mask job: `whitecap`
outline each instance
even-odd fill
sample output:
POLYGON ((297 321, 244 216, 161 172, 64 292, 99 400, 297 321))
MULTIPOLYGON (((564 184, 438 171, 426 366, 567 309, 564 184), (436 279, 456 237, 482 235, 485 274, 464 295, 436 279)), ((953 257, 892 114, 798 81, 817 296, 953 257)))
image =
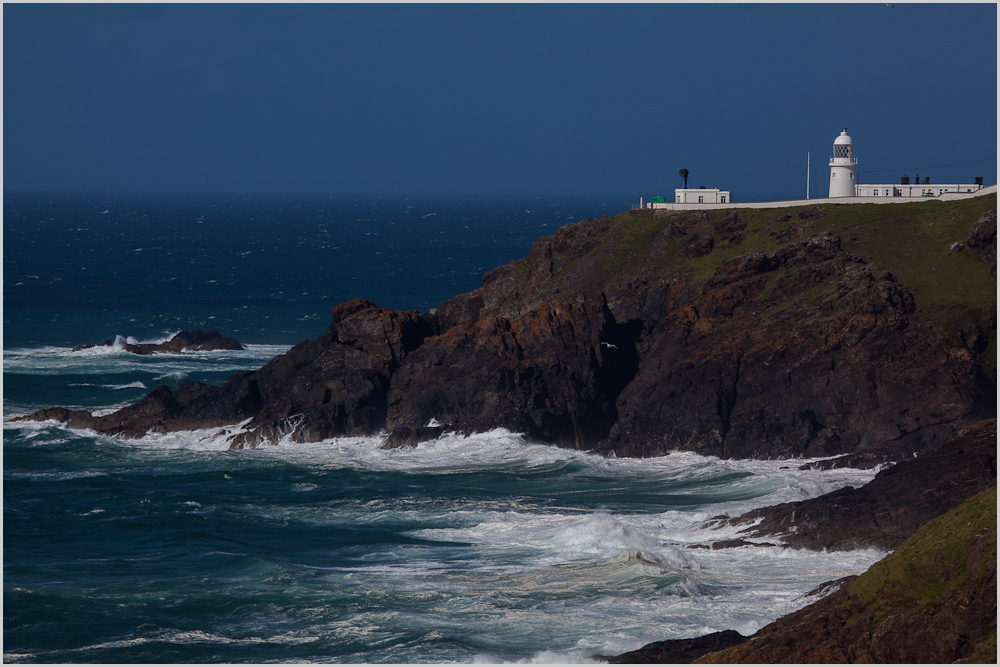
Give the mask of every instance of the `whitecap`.
POLYGON ((125 384, 121 384, 99 385, 103 388, 118 390, 130 389, 134 388, 141 389, 146 389, 147 387, 143 382, 139 381, 135 381, 130 383, 125 384))

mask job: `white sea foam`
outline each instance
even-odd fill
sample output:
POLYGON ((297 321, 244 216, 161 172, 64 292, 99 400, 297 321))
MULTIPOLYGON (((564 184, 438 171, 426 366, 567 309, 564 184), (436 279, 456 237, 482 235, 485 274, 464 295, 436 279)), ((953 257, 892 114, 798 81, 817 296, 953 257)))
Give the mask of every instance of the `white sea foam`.
MULTIPOLYGON (((394 558, 341 566, 310 565, 310 586, 355 587, 362 581, 366 596, 390 612, 363 611, 334 619, 322 615, 296 632, 312 641, 355 640, 373 647, 392 647, 404 633, 455 633, 496 638, 488 643, 501 647, 514 638, 548 650, 536 652, 528 662, 588 662, 593 654, 618 654, 660 639, 691 637, 729 628, 747 634, 809 602, 803 595, 820 583, 863 571, 884 554, 875 550, 829 553, 761 546, 711 550, 711 543, 737 536, 735 526, 705 527, 704 521, 720 514, 734 516, 759 506, 811 497, 847 485, 861 486, 875 476, 873 470, 798 470, 805 461, 726 461, 685 452, 647 459, 615 459, 536 443, 521 435, 500 429, 469 436, 449 434, 411 448, 381 450, 381 437, 336 438, 316 443, 296 443, 287 438, 273 446, 227 453, 225 461, 285 460, 312 477, 293 476, 287 486, 302 502, 272 504, 264 498, 236 509, 269 524, 367 527, 421 525, 405 534, 428 543, 417 558, 402 545, 394 558), (511 489, 442 503, 432 494, 403 498, 366 497, 331 507, 321 499, 328 485, 323 476, 342 469, 441 476, 443 486, 454 479, 509 479, 511 489), (532 495, 513 488, 520 476, 537 477, 574 483, 579 492, 532 495), (601 509, 587 485, 608 493, 608 506, 601 509), (560 637, 574 637, 570 645, 559 645, 560 637)), ((135 441, 100 440, 149 465, 188 449, 205 460, 228 448, 232 435, 247 427, 246 423, 233 427, 148 435, 135 441)), ((272 641, 257 631, 248 640, 216 635, 167 634, 169 638, 127 638, 120 640, 218 643, 272 641)), ((284 564, 262 563, 255 578, 271 582, 284 576, 284 564)), ((217 506, 184 499, 191 512, 211 513, 217 506)), ((477 661, 500 662, 503 656, 481 653, 477 661)), ((380 661, 396 655, 388 648, 378 648, 380 661)), ((232 477, 219 470, 218 484, 232 484, 232 477)))
MULTIPOLYGON (((343 437, 311 443, 298 443, 287 437, 274 444, 243 452, 244 456, 284 459, 323 468, 344 468, 448 474, 491 470, 513 466, 530 469, 575 463, 620 477, 624 485, 634 480, 673 482, 682 481, 696 494, 715 493, 706 499, 703 508, 697 502, 679 515, 687 522, 697 523, 718 515, 734 516, 747 511, 747 506, 760 506, 759 498, 766 496, 768 504, 807 499, 847 486, 860 486, 872 480, 877 471, 847 468, 798 470, 800 466, 813 460, 752 461, 721 460, 687 452, 677 452, 645 459, 617 459, 533 442, 525 436, 502 429, 467 436, 451 433, 413 447, 383 450, 381 436, 343 437), (708 488, 699 486, 698 481, 712 482, 726 476, 725 484, 708 488)), ((230 427, 147 435, 131 442, 142 447, 172 449, 227 450, 232 436, 246 428, 248 422, 230 427)))
POLYGON ((147 385, 140 381, 135 381, 125 384, 121 384, 99 385, 105 388, 118 390, 125 389, 137 388, 140 389, 147 389, 147 385))
POLYGON ((5 371, 39 375, 104 375, 137 370, 150 370, 153 363, 159 375, 166 377, 171 374, 188 374, 199 371, 232 372, 258 368, 290 348, 285 345, 251 345, 244 350, 220 350, 189 352, 148 356, 136 355, 114 347, 100 346, 73 352, 72 348, 49 346, 3 350, 3 365, 5 371))

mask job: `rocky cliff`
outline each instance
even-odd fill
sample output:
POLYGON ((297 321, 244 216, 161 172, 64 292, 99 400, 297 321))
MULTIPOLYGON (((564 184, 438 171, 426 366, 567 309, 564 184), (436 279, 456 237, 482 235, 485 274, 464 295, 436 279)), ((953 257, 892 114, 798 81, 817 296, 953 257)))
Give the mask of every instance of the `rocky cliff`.
MULTIPOLYGON (((743 534, 796 548, 842 550, 871 547, 897 551, 874 566, 865 574, 827 583, 807 595, 830 596, 779 620, 749 638, 730 630, 694 638, 655 642, 619 656, 596 656, 610 663, 775 662, 909 662, 996 661, 996 419, 989 419, 962 430, 920 456, 897 463, 860 488, 847 487, 813 499, 762 508, 736 518, 718 517, 709 522, 748 525, 743 534)), ((737 539, 714 544, 712 548, 753 547, 751 540, 737 539)))
POLYGON ((257 371, 236 374, 219 388, 189 383, 174 389, 158 388, 139 403, 103 417, 51 408, 30 418, 52 418, 120 436, 250 422, 243 431, 232 433, 232 447, 260 446, 286 436, 302 441, 383 432, 418 434, 433 419, 451 429, 468 432, 503 427, 563 446, 642 457, 682 448, 720 457, 851 456, 872 464, 925 450, 956 430, 996 414, 996 299, 990 262, 995 258, 995 195, 951 203, 931 202, 892 206, 830 205, 790 209, 668 213, 643 210, 565 226, 534 244, 528 256, 487 273, 480 289, 455 297, 430 313, 390 311, 359 298, 333 308, 329 332, 296 346, 257 371), (954 250, 956 237, 983 255, 954 250))

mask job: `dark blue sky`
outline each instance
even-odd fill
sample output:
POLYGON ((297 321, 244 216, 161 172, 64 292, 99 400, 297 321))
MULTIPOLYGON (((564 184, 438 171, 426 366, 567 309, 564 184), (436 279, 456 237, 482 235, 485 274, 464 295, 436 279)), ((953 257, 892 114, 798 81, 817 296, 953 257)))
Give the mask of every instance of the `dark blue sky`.
POLYGON ((730 188, 738 201, 769 196, 805 196, 806 151, 812 151, 812 196, 825 195, 832 141, 845 126, 855 140, 862 182, 897 182, 903 170, 942 181, 997 180, 997 4, 874 4, 411 5, 346 4, 4 5, 4 190, 488 194, 666 194, 678 185, 678 169, 690 169, 692 184, 730 188), (987 162, 942 168, 936 167, 987 158, 987 162))

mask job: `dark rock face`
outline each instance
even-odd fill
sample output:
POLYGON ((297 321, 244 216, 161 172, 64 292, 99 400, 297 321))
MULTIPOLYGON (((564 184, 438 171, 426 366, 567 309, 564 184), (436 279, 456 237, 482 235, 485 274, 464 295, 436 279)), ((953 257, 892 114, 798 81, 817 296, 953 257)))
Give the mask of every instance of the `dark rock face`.
POLYGON ((910 326, 913 298, 886 271, 881 273, 840 249, 837 238, 822 234, 768 254, 750 253, 723 264, 703 290, 699 303, 670 310, 638 344, 640 371, 618 399, 619 419, 602 449, 629 456, 680 448, 723 457, 825 456, 891 446, 898 453, 927 446, 952 429, 952 422, 972 419, 979 397, 973 364, 948 364, 951 346, 943 333, 928 330, 915 337, 910 326), (810 286, 833 285, 832 289, 809 293, 810 286), (768 306, 773 312, 765 319, 757 317, 768 306), (942 373, 957 382, 940 383, 942 373))
MULTIPOLYGON (((219 332, 212 330, 197 330, 195 331, 182 331, 176 334, 169 340, 163 343, 156 344, 150 343, 130 344, 126 343, 123 347, 124 350, 135 354, 146 355, 158 353, 182 353, 186 351, 235 350, 244 350, 244 346, 233 338, 222 336, 219 332)), ((114 345, 114 341, 108 340, 101 345, 86 345, 75 347, 71 351, 78 351, 102 346, 109 347, 114 345)))
MULTIPOLYGON (((200 383, 191 382, 180 385, 176 391, 164 386, 158 387, 137 403, 105 416, 94 416, 85 411, 69 411, 62 408, 51 408, 38 411, 24 418, 37 421, 52 419, 65 423, 71 428, 88 428, 103 434, 129 438, 141 437, 147 433, 158 433, 224 426, 238 422, 251 416, 242 406, 233 404, 234 392, 225 392, 217 387, 209 387, 200 383)), ((227 384, 241 385, 250 373, 242 373, 231 377, 227 384)))
POLYGON ((640 649, 612 657, 594 656, 611 664, 691 664, 699 658, 711 652, 722 650, 738 644, 748 639, 732 629, 695 638, 687 639, 662 641, 649 644, 640 649))
POLYGON ((300 442, 311 442, 342 435, 365 435, 379 432, 385 426, 387 409, 386 398, 391 378, 409 354, 421 346, 425 337, 434 332, 434 324, 414 311, 399 312, 387 310, 362 299, 355 299, 333 308, 331 327, 326 335, 301 343, 270 362, 253 375, 254 399, 260 406, 249 426, 249 430, 235 439, 232 446, 237 448, 271 442, 286 436, 300 442))
POLYGON ((571 448, 593 448, 607 434, 615 420, 615 399, 636 369, 634 355, 607 308, 589 304, 551 303, 542 305, 517 319, 488 316, 473 323, 460 325, 426 341, 393 376, 388 397, 390 429, 423 424, 436 417, 464 433, 502 427, 571 448))
POLYGON ((997 447, 996 419, 991 419, 962 430, 917 457, 904 460, 881 472, 869 483, 860 488, 847 487, 813 499, 761 508, 726 522, 736 525, 756 524, 744 531, 748 537, 780 537, 783 544, 819 550, 850 550, 866 547, 894 549, 925 523, 996 483, 997 447))

